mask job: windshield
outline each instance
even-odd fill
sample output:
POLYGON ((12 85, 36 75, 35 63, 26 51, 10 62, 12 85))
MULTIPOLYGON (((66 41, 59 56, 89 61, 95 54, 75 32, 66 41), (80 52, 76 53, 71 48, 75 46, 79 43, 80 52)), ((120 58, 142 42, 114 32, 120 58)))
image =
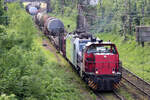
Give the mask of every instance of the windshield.
POLYGON ((79 49, 82 53, 82 50, 87 43, 88 42, 91 40, 83 40, 79 42, 79 49))
POLYGON ((82 51, 82 50, 85 45, 85 43, 81 43, 83 44, 80 44, 79 50, 82 51))
POLYGON ((87 51, 87 53, 107 53, 116 54, 117 52, 115 48, 116 47, 109 45, 111 46, 104 46, 92 45, 94 46, 90 46, 87 51))

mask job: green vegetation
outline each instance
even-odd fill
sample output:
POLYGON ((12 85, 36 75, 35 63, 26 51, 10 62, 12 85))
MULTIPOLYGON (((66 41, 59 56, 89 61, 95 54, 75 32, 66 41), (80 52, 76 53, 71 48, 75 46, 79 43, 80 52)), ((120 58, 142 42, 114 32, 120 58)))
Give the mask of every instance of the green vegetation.
POLYGON ((20 7, 18 3, 13 3, 8 5, 9 8, 7 14, 10 18, 10 22, 8 26, 5 26, 1 25, 0 28, 0 92, 2 95, 0 96, 0 100, 55 100, 83 100, 84 98, 81 94, 80 89, 79 91, 79 86, 76 85, 76 80, 78 83, 78 81, 72 71, 68 71, 68 67, 71 68, 70 66, 65 64, 63 65, 58 64, 55 55, 51 53, 47 50, 42 47, 42 41, 41 37, 37 35, 38 31, 35 26, 30 15, 29 15, 22 9, 20 7))
POLYGON ((50 16, 53 16, 60 19, 60 20, 64 22, 65 28, 67 32, 71 32, 75 30, 76 28, 76 24, 77 10, 77 0, 51 0, 52 13, 50 13, 50 16), (70 25, 70 28, 68 28, 68 25, 70 25))
POLYGON ((98 34, 97 36, 100 38, 106 40, 104 41, 112 40, 110 41, 116 44, 120 55, 120 59, 122 60, 123 64, 124 68, 125 67, 142 78, 150 82, 150 63, 149 58, 150 60, 150 54, 149 49, 150 51, 150 46, 148 42, 145 46, 146 47, 142 47, 137 44, 135 38, 131 36, 127 36, 129 37, 127 41, 124 41, 124 38, 118 35, 105 33, 106 34, 98 34))
MULTIPOLYGON (((110 0, 102 0, 96 7, 95 5, 94 12, 95 10, 95 15, 94 15, 91 13, 93 12, 85 11, 86 14, 92 14, 93 17, 95 17, 96 18, 92 19, 93 23, 91 24, 90 24, 92 29, 91 32, 96 33, 102 32, 106 33, 110 32, 115 34, 119 34, 124 36, 129 35, 134 35, 135 31, 135 26, 144 25, 148 26, 149 24, 150 26, 150 19, 149 21, 150 13, 150 0, 110 0)), ((84 0, 82 1, 86 1, 88 0, 84 0)), ((89 21, 90 23, 90 20, 89 21)))
POLYGON ((121 93, 123 97, 124 96, 127 100, 134 100, 134 99, 130 93, 129 94, 127 90, 125 91, 124 89, 120 88, 119 91, 120 95, 121 93))
POLYGON ((4 24, 5 22, 5 20, 4 15, 5 17, 4 13, 5 15, 4 11, 4 8, 2 2, 3 4, 3 0, 0 0, 0 24, 4 24))
POLYGON ((18 100, 14 97, 16 96, 12 94, 13 95, 7 96, 6 94, 2 94, 0 97, 0 100, 18 100))

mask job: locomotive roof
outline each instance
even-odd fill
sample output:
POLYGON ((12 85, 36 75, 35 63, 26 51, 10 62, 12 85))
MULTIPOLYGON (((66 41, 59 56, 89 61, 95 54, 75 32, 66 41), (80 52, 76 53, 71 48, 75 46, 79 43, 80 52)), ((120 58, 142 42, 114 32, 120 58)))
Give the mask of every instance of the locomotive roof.
POLYGON ((112 45, 110 44, 114 45, 113 44, 112 42, 103 42, 99 43, 98 41, 94 42, 89 42, 85 45, 88 46, 89 46, 93 44, 103 44, 112 45))

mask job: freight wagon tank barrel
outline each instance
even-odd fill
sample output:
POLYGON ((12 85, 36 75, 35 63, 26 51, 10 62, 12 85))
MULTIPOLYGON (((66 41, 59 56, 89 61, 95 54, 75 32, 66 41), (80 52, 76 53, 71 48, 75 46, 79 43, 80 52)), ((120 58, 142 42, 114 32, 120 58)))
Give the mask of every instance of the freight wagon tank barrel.
POLYGON ((30 4, 25 7, 27 8, 25 8, 28 13, 32 15, 36 15, 38 12, 38 8, 37 7, 30 4))
POLYGON ((29 9, 29 13, 32 15, 36 15, 38 11, 39 10, 35 7, 30 7, 29 9))
POLYGON ((64 25, 59 19, 55 18, 49 18, 47 21, 47 30, 53 35, 58 35, 58 33, 63 33, 64 31, 64 25))
POLYGON ((44 22, 45 24, 48 18, 49 18, 48 14, 47 14, 44 12, 39 12, 37 15, 37 21, 38 21, 40 26, 44 26, 44 22))
POLYGON ((37 14, 35 20, 36 18, 36 22, 39 26, 44 32, 44 34, 51 36, 57 36, 63 34, 64 34, 64 29, 65 31, 64 26, 64 25, 62 21, 54 17, 49 16, 45 11, 39 11, 37 14))

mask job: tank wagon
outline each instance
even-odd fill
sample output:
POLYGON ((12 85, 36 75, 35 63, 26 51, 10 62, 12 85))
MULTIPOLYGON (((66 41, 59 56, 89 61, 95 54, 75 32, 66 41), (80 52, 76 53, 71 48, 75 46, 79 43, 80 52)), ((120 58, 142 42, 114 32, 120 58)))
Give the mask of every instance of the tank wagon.
POLYGON ((34 17, 35 22, 44 33, 50 40, 61 54, 71 63, 80 75, 85 81, 89 86, 91 88, 94 90, 107 91, 113 90, 119 83, 121 79, 122 75, 121 68, 121 63, 119 60, 119 54, 116 47, 114 43, 108 42, 104 42, 101 40, 85 33, 84 31, 76 31, 66 35, 64 29, 64 24, 58 19, 50 16, 44 12, 38 12, 34 17))
POLYGON ((36 6, 30 3, 31 4, 28 4, 25 8, 27 12, 31 15, 36 15, 38 12, 39 7, 40 8, 37 4, 36 6))
POLYGON ((64 33, 64 26, 63 22, 62 22, 58 19, 54 17, 50 17, 47 13, 43 12, 39 12, 36 16, 35 19, 36 17, 36 22, 40 27, 43 31, 44 33, 45 34, 51 36, 58 36, 60 32, 61 33, 64 33))
POLYGON ((58 51, 60 51, 65 57, 65 51, 66 53, 65 48, 66 48, 65 41, 65 33, 64 26, 63 22, 58 19, 54 17, 49 16, 45 11, 46 10, 40 9, 38 13, 36 13, 38 14, 34 16, 34 20, 35 22, 43 32, 51 41, 58 51))
POLYGON ((51 36, 56 36, 60 34, 58 33, 64 33, 64 24, 58 19, 54 17, 49 16, 47 13, 45 9, 40 8, 40 4, 38 3, 33 4, 31 3, 29 4, 25 7, 25 8, 27 12, 31 15, 33 15, 33 18, 37 25, 41 28, 44 33, 45 34, 51 36))

